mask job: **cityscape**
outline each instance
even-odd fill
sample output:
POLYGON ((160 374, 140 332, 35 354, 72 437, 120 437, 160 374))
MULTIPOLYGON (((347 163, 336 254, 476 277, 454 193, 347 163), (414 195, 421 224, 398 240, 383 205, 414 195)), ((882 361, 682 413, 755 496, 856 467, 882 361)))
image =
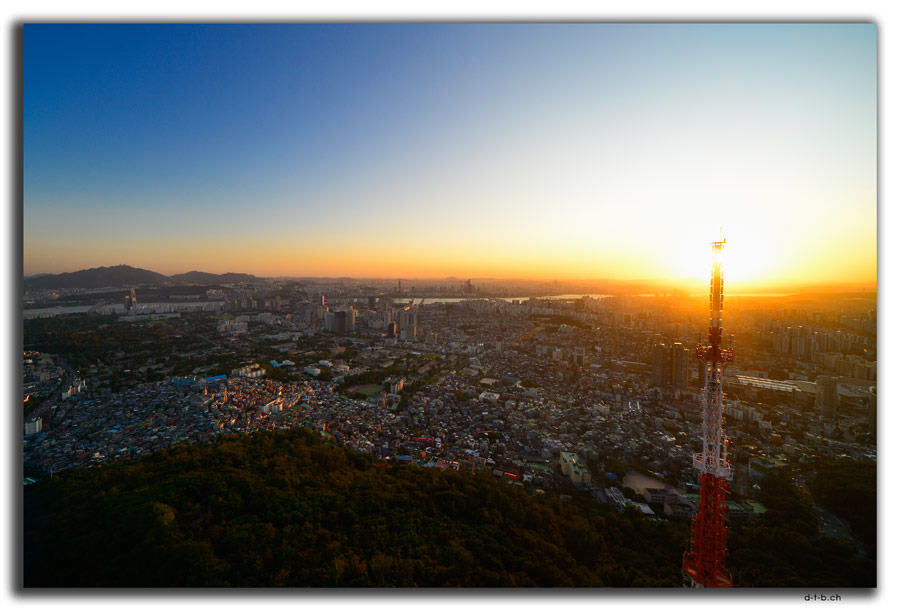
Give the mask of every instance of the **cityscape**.
POLYGON ((482 587, 876 589, 877 341, 875 25, 795 24, 26 24, 24 28, 23 562, 25 587, 482 587))

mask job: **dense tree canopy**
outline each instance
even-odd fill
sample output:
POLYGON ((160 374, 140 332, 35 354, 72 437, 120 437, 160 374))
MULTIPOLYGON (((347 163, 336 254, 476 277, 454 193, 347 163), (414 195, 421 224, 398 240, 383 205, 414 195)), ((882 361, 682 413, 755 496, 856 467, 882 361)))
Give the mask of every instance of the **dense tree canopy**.
POLYGON ((815 473, 809 480, 809 486, 817 501, 848 523, 857 537, 874 553, 876 541, 876 523, 877 507, 876 484, 877 475, 875 462, 854 460, 824 462, 816 465, 815 473))
POLYGON ((873 558, 859 555, 853 544, 847 541, 821 537, 816 514, 810 499, 793 485, 789 473, 773 471, 764 478, 761 487, 761 500, 769 509, 761 518, 743 521, 734 520, 729 522, 727 567, 732 573, 736 585, 747 587, 876 587, 875 563, 873 558))
MULTIPOLYGON (((25 586, 550 586, 679 587, 681 559, 688 532, 687 523, 648 520, 632 509, 620 514, 580 493, 567 500, 553 494, 539 494, 498 481, 488 474, 393 465, 327 442, 309 430, 220 436, 207 443, 173 448, 136 461, 121 462, 87 470, 70 470, 25 488, 25 586)), ((762 537, 785 539, 788 535, 759 521, 756 530, 731 541, 735 562, 743 567, 740 545, 762 545, 762 537)), ((785 553, 818 553, 799 542, 785 553)), ((780 543, 765 549, 781 564, 780 543)), ((770 585, 768 580, 752 573, 750 585, 770 585)), ((839 579, 841 566, 831 568, 823 579, 839 579)), ((758 559, 751 558, 743 564, 756 567, 758 559)))

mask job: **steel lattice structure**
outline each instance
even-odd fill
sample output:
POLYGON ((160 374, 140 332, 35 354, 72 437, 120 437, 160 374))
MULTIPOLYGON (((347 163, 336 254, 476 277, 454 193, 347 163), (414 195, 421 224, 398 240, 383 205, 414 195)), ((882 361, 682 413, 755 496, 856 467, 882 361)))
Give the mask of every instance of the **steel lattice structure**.
POLYGON ((693 467, 699 473, 700 493, 698 512, 692 519, 691 538, 683 559, 683 574, 686 587, 732 587, 732 578, 723 566, 726 553, 725 496, 728 491, 728 481, 731 477, 731 465, 727 458, 727 450, 723 422, 723 393, 722 388, 724 364, 733 360, 733 351, 722 347, 723 276, 722 271, 722 257, 725 240, 712 243, 713 262, 710 285, 709 343, 697 345, 697 357, 705 362, 705 381, 702 404, 703 412, 703 450, 693 455, 693 467))

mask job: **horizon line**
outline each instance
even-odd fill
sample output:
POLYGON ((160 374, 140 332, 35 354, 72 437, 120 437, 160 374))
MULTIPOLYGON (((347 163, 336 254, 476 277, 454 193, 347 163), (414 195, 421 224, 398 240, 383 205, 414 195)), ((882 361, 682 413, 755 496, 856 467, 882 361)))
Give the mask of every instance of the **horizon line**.
MULTIPOLYGON (((125 264, 117 264, 60 272, 45 272, 23 275, 24 280, 43 277, 122 267, 159 274, 168 278, 191 273, 197 273, 221 276, 231 274, 252 276, 256 278, 274 280, 284 279, 288 280, 299 279, 330 280, 346 279, 364 281, 425 281, 470 280, 512 282, 579 283, 602 283, 614 285, 631 284, 649 284, 662 285, 666 284, 697 285, 706 283, 705 279, 695 278, 678 278, 651 277, 620 279, 605 277, 576 277, 572 278, 560 277, 463 276, 453 275, 442 276, 354 275, 345 274, 335 275, 314 275, 306 274, 288 275, 284 274, 272 275, 261 275, 248 272, 229 271, 225 272, 208 272, 194 268, 188 271, 168 274, 125 264)), ((877 290, 877 280, 856 282, 833 280, 795 282, 755 280, 751 281, 731 281, 731 286, 780 288, 778 289, 820 287, 850 287, 867 290, 877 290)))

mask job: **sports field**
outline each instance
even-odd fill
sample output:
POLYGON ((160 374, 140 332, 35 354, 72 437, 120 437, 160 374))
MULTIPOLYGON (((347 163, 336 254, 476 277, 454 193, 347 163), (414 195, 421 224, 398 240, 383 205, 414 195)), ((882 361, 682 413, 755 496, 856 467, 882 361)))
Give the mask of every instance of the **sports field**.
POLYGON ((382 386, 375 384, 366 384, 368 385, 361 385, 356 391, 368 397, 384 390, 382 386))

